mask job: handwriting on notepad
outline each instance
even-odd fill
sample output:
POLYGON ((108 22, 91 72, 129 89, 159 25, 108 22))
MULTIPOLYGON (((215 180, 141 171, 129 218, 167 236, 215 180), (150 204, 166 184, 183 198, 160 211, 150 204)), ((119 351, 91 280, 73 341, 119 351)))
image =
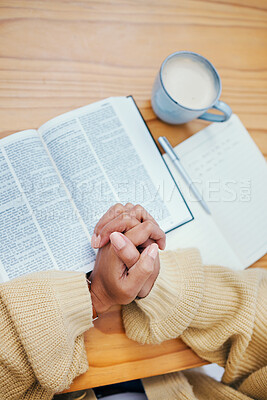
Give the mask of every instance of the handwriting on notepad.
POLYGON ((266 161, 237 116, 233 116, 225 125, 211 125, 177 146, 177 153, 193 180, 201 186, 205 199, 208 203, 214 219, 230 245, 242 260, 244 265, 249 265, 265 254, 267 247, 267 170, 266 161))
POLYGON ((198 159, 195 159, 188 163, 188 167, 197 175, 200 177, 206 174, 204 173, 211 171, 215 167, 219 167, 225 160, 225 154, 232 153, 230 152, 235 152, 237 147, 238 147, 239 143, 235 138, 228 136, 227 139, 221 140, 220 144, 210 143, 205 143, 205 151, 201 150, 201 146, 200 145, 198 159))

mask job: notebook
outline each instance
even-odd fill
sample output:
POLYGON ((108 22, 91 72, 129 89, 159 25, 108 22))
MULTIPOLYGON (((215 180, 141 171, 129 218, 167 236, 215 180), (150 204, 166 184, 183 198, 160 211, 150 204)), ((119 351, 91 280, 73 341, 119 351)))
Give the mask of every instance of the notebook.
POLYGON ((267 166, 264 157, 237 116, 233 115, 227 122, 212 124, 175 147, 176 152, 187 172, 202 194, 211 211, 211 215, 207 214, 193 196, 166 154, 164 158, 181 190, 194 217, 193 221, 167 234, 167 245, 169 249, 188 247, 195 247, 199 248, 204 263, 224 265, 236 269, 243 269, 251 265, 265 254, 267 250, 267 166))

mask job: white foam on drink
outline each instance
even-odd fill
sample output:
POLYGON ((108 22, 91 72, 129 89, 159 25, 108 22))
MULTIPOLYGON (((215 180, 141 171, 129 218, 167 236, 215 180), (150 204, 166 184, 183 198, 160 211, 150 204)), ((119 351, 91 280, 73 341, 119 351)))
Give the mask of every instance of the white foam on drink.
POLYGON ((178 55, 171 58, 167 61, 163 68, 162 75, 162 80, 166 90, 171 97, 177 102, 183 106, 192 109, 203 109, 208 107, 213 103, 216 98, 218 91, 216 84, 214 73, 202 62, 191 58, 187 56, 182 56, 178 55))

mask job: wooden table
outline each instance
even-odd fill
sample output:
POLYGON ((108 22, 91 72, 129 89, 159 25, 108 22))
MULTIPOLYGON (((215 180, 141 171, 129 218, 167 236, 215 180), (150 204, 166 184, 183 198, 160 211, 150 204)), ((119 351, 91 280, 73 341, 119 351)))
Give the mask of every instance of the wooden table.
MULTIPOLYGON (((221 75, 223 87, 222 99, 231 105, 234 112, 238 114, 262 152, 267 156, 267 6, 266 0, 205 1, 177 0, 96 1, 9 0, 0 0, 0 122, 0 137, 23 129, 36 128, 54 116, 109 96, 132 94, 141 110, 155 138, 164 134, 174 146, 208 124, 198 120, 179 126, 168 126, 157 119, 152 111, 149 100, 153 81, 163 59, 172 52, 184 49, 200 53, 213 62, 221 75)), ((179 340, 171 340, 159 346, 141 346, 127 339, 122 329, 119 308, 115 308, 95 324, 95 328, 86 333, 85 338, 90 368, 87 373, 75 380, 70 391, 179 370, 203 364, 201 360, 179 340)), ((267 255, 255 264, 260 267, 267 267, 267 255)))

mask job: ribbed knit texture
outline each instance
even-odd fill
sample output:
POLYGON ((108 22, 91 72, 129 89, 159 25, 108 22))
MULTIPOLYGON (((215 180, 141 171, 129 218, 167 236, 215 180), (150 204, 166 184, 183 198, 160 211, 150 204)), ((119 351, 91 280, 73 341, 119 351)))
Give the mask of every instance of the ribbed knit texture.
POLYGON ((200 356, 209 361, 217 363, 226 369, 221 384, 205 376, 187 372, 181 378, 181 373, 171 374, 171 376, 144 379, 144 384, 147 388, 148 400, 171 399, 192 399, 192 388, 195 398, 200 400, 215 399, 244 399, 250 398, 267 399, 267 271, 260 269, 252 269, 240 272, 234 272, 226 268, 217 266, 203 266, 198 252, 194 250, 161 253, 161 269, 160 274, 150 294, 144 299, 138 300, 128 305, 123 307, 123 319, 127 335, 132 339, 142 343, 160 343, 165 340, 180 337, 200 356), (182 384, 184 377, 189 381, 190 387, 182 384), (148 389, 152 382, 156 390, 148 389))
POLYGON ((148 399, 159 400, 196 400, 193 390, 188 381, 182 373, 173 373, 169 374, 163 375, 157 377, 147 378, 143 380, 143 385, 148 399))
MULTIPOLYGON (((168 339, 180 337, 197 353, 204 358, 225 367, 223 383, 219 383, 210 378, 199 373, 187 371, 142 380, 149 400, 225 400, 267 399, 267 271, 254 269, 240 272, 234 272, 226 268, 215 266, 203 266, 197 250, 186 250, 161 253, 161 272, 150 294, 144 299, 138 300, 123 308, 124 326, 129 337, 142 343, 159 343, 168 339)), ((75 272, 49 271, 29 275, 0 285, 0 400, 51 400, 55 393, 67 388, 75 377, 86 371, 88 367, 82 333, 92 326, 92 306, 84 274, 75 272)), ((94 395, 91 390, 87 395, 93 399, 94 395)))
POLYGON ((157 343, 180 336, 189 325, 196 314, 199 307, 202 301, 204 290, 204 272, 201 263, 198 251, 194 250, 184 250, 186 251, 168 252, 161 253, 161 269, 160 274, 150 294, 144 299, 139 300, 123 307, 123 319, 127 334, 133 339, 141 343, 157 343), (176 267, 179 263, 179 268, 176 267))
POLYGON ((52 399, 54 393, 61 391, 69 386, 74 378, 87 370, 88 366, 82 334, 92 326, 92 306, 87 284, 83 273, 56 271, 49 271, 31 274, 0 285, 0 400, 7 400, 25 399, 30 400, 38 399, 47 400, 52 399))

